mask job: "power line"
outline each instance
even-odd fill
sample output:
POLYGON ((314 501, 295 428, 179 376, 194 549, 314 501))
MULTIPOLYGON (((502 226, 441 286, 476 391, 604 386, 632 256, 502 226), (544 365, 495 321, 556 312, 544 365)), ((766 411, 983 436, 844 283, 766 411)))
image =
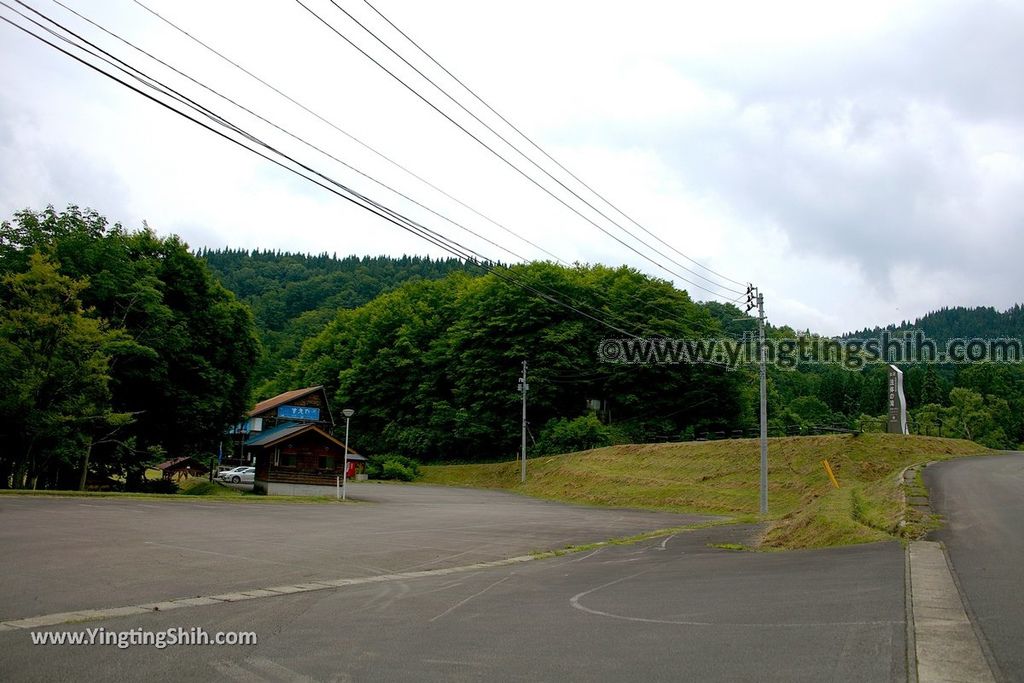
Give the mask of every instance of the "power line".
MULTIPOLYGON (((659 242, 695 265, 725 280, 740 286, 744 288, 745 284, 719 273, 698 262, 665 241, 620 209, 603 195, 595 190, 552 156, 518 127, 496 110, 464 82, 456 76, 429 53, 416 41, 387 17, 368 0, 364 0, 364 3, 412 45, 491 112, 562 170, 610 207, 659 242)), ((705 278, 709 283, 714 281, 705 278)))
MULTIPOLYGON (((347 131, 246 68, 138 0, 133 1, 155 17, 213 54, 279 95, 288 101, 378 157, 485 220, 517 238, 523 242, 561 263, 566 263, 554 254, 462 201, 347 131)), ((52 0, 63 7, 59 0, 52 0)))
MULTIPOLYGON (((138 0, 132 0, 139 6, 167 25, 270 90, 398 169, 402 171, 521 241, 551 257, 557 262, 567 267, 573 267, 569 262, 467 204, 340 127, 336 124, 259 76, 180 26, 138 0)), ((699 325, 705 332, 710 329, 704 321, 690 319, 651 303, 632 293, 627 293, 630 298, 672 317, 677 317, 691 324, 699 325)), ((480 238, 525 261, 526 259, 508 249, 482 237, 480 238)), ((95 24, 58 0, 52 0, 57 4, 87 21, 95 24)))
MULTIPOLYGON (((381 182, 285 129, 232 99, 223 95, 217 91, 93 21, 73 10, 65 8, 78 17, 215 95, 270 125, 303 144, 310 147, 381 186, 405 198, 437 216, 499 248, 512 254, 525 262, 525 258, 484 237, 381 182)), ((62 29, 106 56, 93 55, 150 87, 157 82, 127 63, 26 4, 20 0, 14 1, 62 29), (112 63, 111 58, 137 73, 129 74, 124 68, 112 63)), ((194 109, 201 109, 204 114, 215 118, 223 125, 230 126, 237 132, 255 142, 259 141, 217 115, 210 110, 172 88, 159 84, 165 94, 194 109)), ((585 307, 628 325, 632 323, 613 311, 599 309, 591 304, 576 299, 544 285, 536 285, 552 295, 566 298, 577 307, 585 307)), ((74 43, 12 8, 10 9, 65 42, 74 43)))
MULTIPOLYGON (((408 224, 414 231, 427 230, 431 235, 418 234, 434 244, 479 268, 481 260, 492 265, 482 269, 493 274, 503 280, 512 282, 541 298, 570 309, 577 313, 630 337, 637 336, 617 326, 608 324, 606 319, 600 317, 602 313, 627 325, 635 324, 612 311, 601 310, 588 303, 581 303, 575 299, 542 284, 530 285, 524 283, 507 272, 503 273, 497 271, 492 260, 444 236, 429 229, 343 185, 286 155, 201 104, 153 78, 42 13, 36 10, 20 0, 14 1, 83 42, 102 54, 96 54, 87 50, 80 45, 46 27, 4 2, 0 2, 4 6, 59 39, 77 48, 119 70, 147 87, 153 89, 198 112, 204 116, 278 155, 288 159, 333 184, 384 211, 393 218, 408 224), (581 311, 579 307, 589 308, 597 312, 597 316, 581 311), (560 297, 568 299, 574 306, 567 305, 560 297), (548 295, 537 288, 548 291, 548 295), (452 251, 453 246, 457 248, 457 252, 452 251)), ((180 71, 140 49, 135 48, 200 86, 219 96, 220 94, 188 75, 180 71)), ((287 133, 289 132, 227 98, 223 98, 264 121, 287 133)), ((106 29, 80 15, 76 15, 101 29, 106 29)), ((107 73, 97 69, 101 73, 124 83, 107 73)), ((178 110, 168 107, 177 113, 184 115, 178 110)), ((109 34, 118 37, 110 31, 105 31, 109 34)), ((305 142, 293 135, 298 141, 305 142)), ((290 171, 297 171, 286 166, 290 171)), ((300 177, 309 178, 299 173, 300 177)), ((166 103, 158 102, 166 107, 166 103)), ((242 145, 246 149, 251 149, 242 145)))
MULTIPOLYGON (((138 80, 144 85, 167 96, 177 95, 179 101, 214 122, 227 128, 321 179, 313 178, 282 162, 256 149, 149 94, 39 35, 5 17, 0 17, 5 22, 125 87, 211 132, 297 175, 427 241, 506 282, 512 283, 537 297, 558 305, 633 339, 638 336, 543 292, 507 273, 503 273, 487 263, 493 263, 476 252, 377 202, 291 157, 202 106, 190 101, 179 93, 133 67, 128 66, 140 75, 131 74, 108 60, 103 60, 138 80)), ((86 50, 69 39, 57 34, 0 0, 0 4, 36 25, 91 56, 102 58, 86 50)), ((71 33, 58 22, 46 17, 48 21, 71 33)))
MULTIPOLYGON (((293 133, 233 99, 217 91, 158 57, 147 51, 69 7, 59 0, 53 0, 53 2, 103 32, 162 65, 207 91, 269 125, 304 145, 340 164, 357 174, 429 212, 439 218, 505 252, 524 262, 529 261, 525 257, 495 242, 462 224, 443 215, 406 194, 375 178, 318 146, 293 133)), ((45 16, 18 0, 14 0, 40 16, 45 16)), ((89 42, 77 34, 68 31, 84 42, 89 42)))
MULTIPOLYGON (((726 299, 728 298, 686 278, 621 239, 568 203, 474 134, 358 45, 312 9, 301 0, 294 0, 306 11, 421 100, 523 177, 577 215, 620 244, 641 257, 683 281, 716 297, 726 299)), ((607 220, 629 234, 631 233, 598 209, 527 156, 484 122, 449 95, 415 67, 410 65, 418 73, 505 143, 578 199, 607 220)), ((666 256, 634 236, 636 240, 664 258, 666 256)), ((393 52, 394 50, 368 29, 358 24, 393 52)), ((722 289, 732 292, 740 291, 719 285, 722 289)), ((331 0, 338 9, 351 17, 347 12, 331 0)), ((398 55, 407 64, 409 63, 398 55)))
MULTIPOLYGON (((367 27, 349 12, 339 5, 336 0, 329 0, 334 6, 390 52, 397 57, 441 93, 521 156, 559 185, 601 216, 638 242, 663 258, 667 259, 675 265, 718 288, 741 294, 742 292, 716 282, 684 266, 647 243, 593 205, 558 179, 475 114, 393 48, 373 31, 367 27)), ((693 285, 709 291, 700 284, 689 282, 693 285)), ((587 187, 592 193, 597 194, 591 188, 587 187)), ((615 207, 605 200, 614 209, 615 207)))

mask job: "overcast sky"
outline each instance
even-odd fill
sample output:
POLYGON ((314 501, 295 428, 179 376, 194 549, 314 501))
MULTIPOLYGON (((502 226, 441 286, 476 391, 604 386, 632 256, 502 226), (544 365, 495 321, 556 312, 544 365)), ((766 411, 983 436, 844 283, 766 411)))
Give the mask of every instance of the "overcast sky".
MULTIPOLYGON (((911 318, 945 305, 1008 306, 1023 300, 1024 187, 1024 2, 819 2, 477 2, 372 0, 379 9, 555 158, 650 231, 717 273, 762 287, 770 321, 829 334, 911 318)), ((4 24, 0 39, 0 216, 49 204, 91 206, 115 221, 181 235, 191 246, 265 248, 310 252, 444 255, 441 250, 200 129, 4 24)), ((236 2, 145 0, 146 4, 351 134, 501 224, 566 261, 630 265, 686 288, 696 300, 714 298, 637 255, 577 216, 505 165, 362 56, 294 1, 236 2)), ((64 0, 81 13, 317 146, 527 259, 550 257, 418 182, 189 41, 134 2, 64 0)), ((323 172, 498 260, 515 261, 514 256, 463 232, 245 114, 143 57, 47 0, 30 4, 323 172)), ((460 122, 539 179, 541 175, 388 53, 326 0, 302 0, 460 122)), ((557 170, 423 58, 360 0, 337 1, 553 173, 557 170)), ((603 211, 688 268, 699 270, 559 175, 603 211)), ((732 298, 656 254, 650 256, 685 277, 732 298)), ((576 201, 576 208, 627 242, 618 229, 576 201)), ((564 190, 546 179, 553 192, 575 202, 564 190)))

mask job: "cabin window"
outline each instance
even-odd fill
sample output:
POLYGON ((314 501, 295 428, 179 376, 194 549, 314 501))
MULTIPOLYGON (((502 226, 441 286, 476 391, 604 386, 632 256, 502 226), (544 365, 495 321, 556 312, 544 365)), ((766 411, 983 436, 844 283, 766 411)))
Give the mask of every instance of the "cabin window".
POLYGON ((318 467, 321 469, 333 470, 335 467, 334 458, 330 456, 318 456, 318 467))

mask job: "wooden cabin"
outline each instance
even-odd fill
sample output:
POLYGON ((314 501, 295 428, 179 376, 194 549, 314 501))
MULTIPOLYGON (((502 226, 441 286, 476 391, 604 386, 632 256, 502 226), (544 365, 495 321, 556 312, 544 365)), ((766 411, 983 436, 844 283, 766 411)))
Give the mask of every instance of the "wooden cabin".
MULTIPOLYGON (((334 495, 337 479, 342 475, 345 459, 345 444, 331 434, 334 422, 323 386, 316 386, 286 392, 257 404, 249 413, 247 421, 236 429, 243 441, 240 446, 245 461, 256 467, 254 490, 274 495, 334 495)), ((347 476, 352 477, 364 470, 366 459, 350 449, 348 455, 349 468, 347 476)))

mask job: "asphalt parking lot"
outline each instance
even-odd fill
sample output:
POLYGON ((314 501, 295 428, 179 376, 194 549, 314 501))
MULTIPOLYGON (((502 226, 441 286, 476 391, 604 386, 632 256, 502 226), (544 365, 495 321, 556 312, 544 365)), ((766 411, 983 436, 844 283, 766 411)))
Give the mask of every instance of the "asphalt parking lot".
POLYGON ((561 505, 500 492, 437 487, 352 483, 349 492, 358 504, 283 504, 225 501, 0 496, 0 612, 0 620, 82 609, 110 607, 273 585, 471 564, 697 522, 708 517, 561 505))
POLYGON ((0 496, 0 621, 90 608, 133 607, 134 613, 81 621, 69 616, 49 626, 0 626, 0 680, 233 680, 237 681, 474 680, 906 680, 903 553, 898 543, 787 553, 736 552, 719 546, 753 541, 757 527, 733 525, 688 530, 627 545, 608 545, 545 559, 523 558, 528 553, 694 523, 706 517, 561 505, 499 492, 416 486, 365 484, 352 486, 353 504, 287 504, 0 496), (199 627, 209 632, 247 631, 258 635, 256 645, 151 647, 34 645, 31 633, 187 629, 199 627), (138 608, 142 602, 204 596, 172 608, 138 608), (307 585, 301 592, 280 591, 285 584, 307 585), (520 557, 516 564, 494 564, 508 557, 520 557))

